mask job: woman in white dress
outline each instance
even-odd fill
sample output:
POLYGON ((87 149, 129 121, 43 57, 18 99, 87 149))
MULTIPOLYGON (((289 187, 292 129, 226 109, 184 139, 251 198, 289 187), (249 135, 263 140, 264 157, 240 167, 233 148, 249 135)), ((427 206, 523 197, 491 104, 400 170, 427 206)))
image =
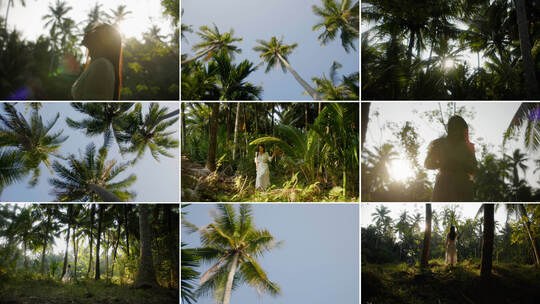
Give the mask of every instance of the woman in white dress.
POLYGON ((448 265, 455 266, 457 263, 457 249, 456 244, 458 235, 457 235, 455 226, 451 226, 450 231, 447 236, 446 245, 446 264, 448 265))
POLYGON ((70 282, 71 279, 70 264, 68 264, 66 272, 63 277, 62 280, 63 283, 67 283, 70 282))
POLYGON ((88 47, 89 57, 83 72, 75 82, 72 87, 71 92, 74 100, 119 100, 122 82, 122 40, 119 31, 113 26, 106 24, 101 24, 93 27, 92 29, 85 33, 82 45, 88 47))
POLYGON ((270 157, 266 151, 263 145, 258 145, 258 152, 256 152, 255 160, 256 168, 256 186, 255 184, 256 189, 265 190, 270 184, 270 173, 268 163, 273 160, 273 159, 276 154, 277 148, 274 151, 273 155, 270 157))

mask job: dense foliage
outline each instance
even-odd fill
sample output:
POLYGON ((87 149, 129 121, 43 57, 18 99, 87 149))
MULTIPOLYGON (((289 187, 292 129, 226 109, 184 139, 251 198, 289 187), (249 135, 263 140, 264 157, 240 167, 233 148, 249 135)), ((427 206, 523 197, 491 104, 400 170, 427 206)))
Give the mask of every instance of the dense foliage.
POLYGON ((539 95, 540 73, 540 9, 536 1, 484 0, 467 1, 455 0, 428 0, 424 1, 406 0, 395 1, 379 0, 371 0, 362 2, 362 19, 366 26, 361 38, 362 86, 362 100, 408 99, 415 100, 502 100, 537 99, 539 95), (467 62, 467 56, 477 58, 474 66, 467 62))
POLYGON ((182 172, 182 200, 187 201, 207 200, 212 201, 328 201, 355 200, 358 196, 358 145, 359 109, 356 103, 185 103, 182 116, 183 143, 182 172), (266 191, 254 191, 256 171, 254 160, 258 144, 264 144, 266 150, 270 155, 277 150, 277 157, 270 165, 272 186, 266 191), (217 137, 215 146, 211 144, 212 133, 217 137), (202 176, 202 166, 205 162, 207 172, 202 176), (216 121, 215 130, 211 127, 216 121))

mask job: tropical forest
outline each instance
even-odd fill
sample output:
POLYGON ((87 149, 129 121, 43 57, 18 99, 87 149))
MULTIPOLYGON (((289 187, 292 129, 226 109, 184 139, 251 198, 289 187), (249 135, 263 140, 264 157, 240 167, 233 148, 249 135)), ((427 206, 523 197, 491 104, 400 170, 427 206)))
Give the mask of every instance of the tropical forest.
POLYGON ((362 20, 361 54, 362 84, 362 100, 538 100, 540 93, 540 5, 537 0, 419 0, 367 0, 362 2, 361 12, 362 20))
POLYGON ((359 103, 278 103, 260 102, 248 103, 240 102, 232 103, 210 102, 189 103, 181 102, 182 149, 181 168, 181 197, 183 202, 214 201, 263 201, 280 202, 359 201, 359 103))
POLYGON ((172 303, 179 303, 179 240, 179 207, 175 204, 156 205, 140 204, 36 204, 0 204, 0 303, 172 303))
POLYGON ((35 201, 40 202, 69 202, 178 201, 178 127, 179 111, 177 103, 51 103, 11 103, 5 102, 0 104, 0 197, 2 201, 15 202, 35 201))
POLYGON ((82 46, 83 35, 96 25, 106 23, 114 26, 121 32, 123 44, 122 85, 120 99, 133 100, 179 100, 179 0, 155 0, 138 3, 113 0, 103 2, 97 1, 52 0, 48 1, 24 0, 8 0, 0 3, 3 12, 0 17, 0 100, 72 100, 71 87, 83 70, 88 60, 87 49, 82 46))
POLYGON ((468 126, 468 136, 473 147, 476 161, 473 171, 469 177, 472 190, 472 198, 464 201, 489 202, 538 202, 540 198, 540 155, 538 151, 540 144, 539 103, 460 102, 440 103, 431 102, 421 103, 397 103, 362 104, 362 128, 361 195, 362 201, 383 202, 426 202, 432 199, 438 176, 442 174, 440 170, 433 170, 427 165, 430 146, 435 140, 448 137, 448 121, 455 116, 462 117, 468 126))
POLYGON ((270 1, 242 1, 217 3, 210 0, 182 2, 181 38, 182 42, 181 67, 181 100, 355 100, 359 99, 358 45, 359 29, 359 1, 345 0, 270 1))
POLYGON ((540 236, 540 206, 536 204, 509 203, 505 204, 408 204, 362 204, 361 244, 362 248, 362 303, 536 303, 540 295, 539 256, 540 236), (457 261, 449 260, 450 247, 457 248, 457 261))

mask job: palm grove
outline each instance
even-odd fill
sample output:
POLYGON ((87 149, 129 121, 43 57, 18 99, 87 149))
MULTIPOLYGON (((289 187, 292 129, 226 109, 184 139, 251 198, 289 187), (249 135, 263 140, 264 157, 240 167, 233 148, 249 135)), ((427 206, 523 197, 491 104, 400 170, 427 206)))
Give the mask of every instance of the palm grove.
POLYGON ((358 103, 225 103, 216 102, 212 103, 182 103, 182 201, 328 201, 355 200, 358 196, 358 124, 359 110, 358 103), (256 171, 254 159, 258 144, 264 144, 267 152, 279 150, 277 158, 270 166, 272 186, 266 191, 255 191, 254 182, 256 171))
MULTIPOLYGON (((200 232, 201 248, 189 248, 188 244, 182 243, 181 256, 181 271, 182 275, 181 292, 182 302, 189 304, 195 303, 200 296, 212 295, 216 303, 230 304, 232 292, 243 284, 255 288, 260 295, 263 291, 275 297, 281 293, 279 285, 269 279, 267 274, 258 261, 264 254, 280 245, 267 229, 257 229, 251 205, 247 204, 239 204, 238 211, 233 204, 218 204, 212 216, 214 220, 208 226, 198 227, 187 221, 188 211, 182 211, 182 224, 189 233, 200 232), (198 270, 203 263, 213 265, 202 275, 198 270)), ((184 204, 181 208, 188 207, 184 204)))
MULTIPOLYGON (((179 245, 179 215, 178 205, 170 204, 161 205, 101 204, 3 204, 0 208, 0 284, 6 286, 0 294, 4 300, 12 297, 11 282, 23 285, 20 280, 48 280, 52 284, 62 278, 70 264, 71 282, 87 281, 91 284, 90 280, 107 282, 123 286, 132 285, 137 288, 155 288, 159 286, 178 289, 179 245), (58 250, 52 250, 57 245, 58 250)), ((23 295, 32 293, 27 290, 23 295)))
POLYGON ((362 20, 367 24, 362 36, 362 97, 366 100, 395 99, 462 100, 510 100, 537 99, 539 95, 540 67, 540 11, 537 1, 484 0, 466 1, 457 0, 399 1, 371 0, 362 2, 362 20), (474 66, 470 66, 465 60, 468 55, 476 58, 474 66))
MULTIPOLYGON (((236 54, 240 54, 242 50, 234 44, 243 40, 239 37, 235 37, 233 28, 228 32, 221 32, 214 23, 213 27, 202 25, 197 33, 202 41, 192 47, 196 54, 190 57, 186 54, 182 54, 182 96, 182 100, 259 100, 263 90, 262 86, 256 86, 247 80, 250 74, 260 67, 245 59, 238 64, 233 62, 236 54)), ((253 49, 260 53, 260 57, 266 66, 265 73, 270 72, 273 67, 281 67, 285 74, 288 70, 297 82, 313 100, 359 100, 359 89, 358 85, 359 73, 353 73, 338 79, 336 74, 341 65, 335 61, 330 68, 329 76, 324 75, 312 78, 314 86, 304 80, 296 70, 289 64, 288 57, 298 46, 297 42, 288 44, 282 39, 272 35, 268 40, 259 39, 253 49)), ((345 51, 356 50, 356 44, 359 34, 359 2, 344 0, 340 2, 333 0, 322 0, 322 6, 312 6, 314 14, 320 17, 320 21, 313 26, 313 31, 320 32, 318 39, 323 46, 331 41, 339 38, 345 51)), ((189 25, 181 24, 182 39, 186 33, 193 31, 189 25)))
POLYGON ((19 183, 30 176, 29 187, 35 187, 41 174, 42 165, 48 169, 52 176, 48 181, 51 186, 51 192, 57 201, 108 202, 134 200, 136 193, 129 188, 136 180, 136 174, 123 175, 148 152, 158 162, 161 156, 174 157, 168 150, 178 147, 178 142, 173 135, 177 132, 168 130, 178 119, 179 110, 172 111, 155 103, 72 103, 71 107, 86 116, 83 120, 77 122, 68 117, 65 122, 69 127, 79 130, 88 137, 103 136, 103 145, 99 148, 90 142, 79 154, 61 155, 58 151, 68 138, 55 126, 60 118, 60 113, 45 123, 40 113, 40 108, 48 105, 39 103, 27 103, 26 114, 21 113, 13 103, 2 103, 4 113, 0 114, 0 192, 11 184, 19 183), (116 144, 126 161, 120 162, 107 156, 111 144, 116 144))
MULTIPOLYGON (((120 5, 116 8, 107 11, 97 2, 91 7, 85 20, 74 20, 67 16, 73 9, 66 1, 56 0, 43 15, 42 20, 44 29, 48 30, 49 34, 39 36, 34 42, 23 39, 22 34, 15 30, 8 30, 6 20, 9 20, 9 4, 5 15, 0 18, 0 81, 0 98, 6 100, 72 100, 71 87, 82 70, 81 64, 85 59, 81 43, 84 33, 95 25, 102 23, 108 23, 118 26, 133 13, 127 5, 120 5)), ((160 0, 165 16, 169 17, 174 33, 168 37, 162 34, 159 26, 151 25, 143 35, 143 41, 132 38, 123 37, 123 73, 121 98, 132 100, 177 100, 179 95, 178 57, 179 47, 178 40, 179 0, 160 0)), ((30 1, 19 1, 23 6, 30 1)), ((18 1, 7 1, 12 5, 18 1)))
MULTIPOLYGON (((534 294, 537 296, 539 258, 540 206, 533 204, 483 204, 478 210, 476 216, 466 218, 462 215, 460 205, 434 205, 428 216, 422 211, 401 210, 397 216, 391 216, 389 212, 398 210, 389 204, 380 204, 370 215, 372 224, 362 229, 362 283, 371 286, 382 284, 396 297, 404 297, 398 302, 409 303, 418 303, 418 297, 427 303, 439 300, 449 303, 462 303, 467 300, 482 302, 491 295, 495 298, 502 294, 524 303, 534 303, 534 294), (447 235, 452 225, 456 227, 458 236, 457 241, 458 264, 454 272, 449 273, 444 267, 447 235), (493 217, 494 208, 506 213, 506 222, 498 222, 489 218, 488 213, 493 217), (488 283, 492 273, 497 277, 488 285, 476 285, 478 274, 478 267, 481 278, 488 283), (456 284, 461 293, 443 290, 446 286, 456 284), (421 278, 423 271, 431 272, 428 282, 421 278), (515 280, 519 280, 520 288, 512 285, 515 280), (430 291, 424 292, 426 284, 430 284, 430 291), (412 267, 420 265, 420 274, 412 267), (398 289, 408 290, 399 294, 398 289), (381 270, 382 263, 387 265, 381 270)), ((374 301, 391 298, 378 287, 365 294, 367 301, 374 301)), ((431 209, 431 204, 426 204, 426 208, 431 209)))

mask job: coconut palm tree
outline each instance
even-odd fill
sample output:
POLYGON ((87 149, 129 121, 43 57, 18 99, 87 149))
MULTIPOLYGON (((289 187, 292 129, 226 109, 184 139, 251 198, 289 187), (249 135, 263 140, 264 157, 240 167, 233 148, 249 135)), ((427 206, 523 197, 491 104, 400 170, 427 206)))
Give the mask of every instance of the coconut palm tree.
POLYGON ((346 76, 343 77, 343 82, 340 84, 337 83, 337 70, 343 66, 339 63, 334 61, 330 69, 329 76, 328 79, 324 73, 322 78, 313 77, 312 80, 317 87, 317 92, 322 99, 327 100, 358 100, 358 95, 357 91, 359 90, 358 83, 358 77, 359 73, 355 73, 354 75, 346 76))
POLYGON ((0 195, 5 187, 17 182, 21 181, 28 172, 24 165, 23 154, 19 152, 15 151, 0 151, 0 195))
POLYGON ((134 103, 122 103, 116 102, 101 103, 87 102, 85 103, 71 103, 71 106, 78 112, 88 115, 90 117, 79 121, 75 121, 70 118, 66 118, 67 125, 73 128, 84 130, 87 136, 94 136, 102 134, 104 135, 104 147, 109 147, 113 134, 118 145, 119 145, 129 139, 124 137, 121 131, 126 127, 125 122, 125 118, 127 113, 134 103))
POLYGON ((201 26, 199 31, 197 33, 203 41, 193 46, 193 51, 199 51, 199 53, 192 57, 186 59, 181 62, 182 65, 196 60, 206 55, 205 60, 207 60, 214 54, 221 50, 225 51, 234 59, 234 53, 240 53, 241 49, 234 45, 233 43, 242 41, 242 38, 238 38, 234 37, 234 29, 230 28, 230 32, 220 33, 219 30, 214 23, 212 29, 207 26, 201 26))
POLYGON ((529 36, 529 23, 527 18, 524 0, 515 0, 514 2, 516 9, 517 20, 518 26, 520 45, 523 62, 523 66, 525 82, 527 89, 527 96, 529 100, 537 100, 540 95, 539 87, 535 71, 535 67, 531 53, 531 48, 529 36))
POLYGON ((178 148, 179 142, 171 136, 177 131, 167 131, 167 129, 178 121, 179 110, 168 113, 168 107, 160 107, 158 103, 151 103, 148 110, 148 113, 143 116, 142 111, 142 104, 138 103, 130 114, 125 117, 126 127, 122 133, 122 138, 126 138, 126 145, 122 147, 122 152, 136 153, 136 158, 131 162, 134 163, 142 157, 148 148, 154 159, 159 161, 159 156, 173 157, 175 156, 166 151, 169 149, 178 148))
POLYGON ((101 9, 103 5, 97 2, 95 4, 89 12, 86 20, 87 24, 84 28, 84 32, 86 32, 93 28, 94 26, 99 24, 105 22, 107 17, 106 13, 101 10, 101 9))
POLYGON ((258 68, 252 62, 245 60, 237 64, 232 63, 229 55, 225 52, 220 51, 218 55, 216 55, 211 63, 209 69, 216 69, 216 82, 220 91, 220 100, 258 100, 263 88, 254 85, 245 79, 258 68))
POLYGON ((342 0, 340 5, 334 0, 323 0, 323 6, 319 7, 315 5, 312 6, 313 12, 318 16, 322 18, 320 22, 313 26, 313 31, 317 31, 324 27, 324 31, 318 37, 322 45, 326 44, 331 40, 335 39, 339 31, 342 45, 346 52, 348 53, 351 49, 356 50, 355 43, 359 35, 359 0, 353 5, 351 0, 342 0))
MULTIPOLYGON (((17 169, 21 159, 25 169, 32 172, 32 177, 29 183, 32 187, 36 185, 40 174, 40 164, 43 163, 49 170, 51 166, 50 156, 63 158, 57 153, 62 143, 66 141, 69 136, 62 136, 63 130, 49 135, 49 133, 56 123, 59 117, 59 112, 54 119, 44 124, 42 118, 37 111, 33 111, 28 122, 23 115, 16 110, 13 104, 7 103, 3 103, 5 114, 0 114, 0 148, 4 148, 21 154, 9 156, 6 154, 3 156, 14 161, 14 167, 4 167, 12 169, 11 174, 17 173, 13 169, 17 169)), ((13 177, 7 179, 14 181, 13 177)), ((18 171, 21 178, 21 171, 18 171)))
POLYGON ((43 16, 42 20, 46 21, 45 28, 50 26, 50 30, 51 37, 56 37, 58 33, 64 32, 65 28, 65 23, 70 21, 73 22, 70 18, 65 17, 68 12, 73 9, 72 7, 67 5, 67 2, 63 1, 57 0, 55 6, 49 5, 49 9, 50 13, 43 16))
POLYGON ((515 215, 519 220, 523 219, 525 228, 530 241, 531 241, 531 247, 532 247, 535 260, 536 267, 540 267, 540 257, 538 249, 536 245, 536 237, 533 230, 531 228, 531 222, 526 208, 524 204, 513 204, 505 203, 504 205, 506 209, 508 215, 515 215))
POLYGON ((110 9, 110 14, 107 14, 108 17, 113 25, 117 26, 125 20, 127 16, 128 15, 133 13, 132 11, 128 10, 126 5, 118 5, 116 9, 110 9))
POLYGON ((483 204, 484 220, 483 232, 482 243, 482 254, 480 276, 485 280, 491 277, 492 264, 493 260, 493 255, 494 233, 495 228, 494 213, 494 204, 483 204))
POLYGON ((319 97, 315 89, 310 86, 307 82, 303 80, 300 76, 292 67, 288 62, 287 58, 297 46, 297 42, 290 45, 283 44, 283 38, 278 40, 275 36, 272 36, 268 42, 260 39, 256 40, 260 45, 252 49, 262 53, 259 55, 267 65, 265 72, 268 73, 272 67, 281 65, 283 72, 289 71, 314 100, 319 100, 319 97))
POLYGON ((505 154, 505 157, 509 159, 510 163, 510 167, 512 170, 513 184, 516 188, 519 184, 520 179, 519 176, 518 168, 522 170, 524 175, 526 174, 526 169, 527 171, 528 167, 525 163, 528 159, 526 153, 521 153, 520 149, 515 149, 512 155, 512 156, 505 154))
POLYGON ((107 155, 107 149, 103 147, 96 153, 96 146, 92 143, 86 147, 85 153, 78 158, 72 154, 68 159, 68 163, 67 167, 56 161, 53 164, 53 168, 58 177, 49 179, 49 183, 53 186, 51 193, 55 195, 57 201, 77 201, 86 202, 109 201, 126 201, 135 197, 135 193, 129 191, 126 189, 135 182, 136 176, 132 174, 122 180, 114 181, 122 172, 129 168, 129 163, 124 163, 118 164, 116 160, 112 160, 106 161, 107 155))
POLYGON ((390 213, 390 209, 383 205, 381 205, 376 207, 376 211, 371 214, 372 219, 376 224, 377 230, 381 233, 385 233, 390 226, 392 221, 391 217, 387 215, 391 214, 390 213))
POLYGON ((522 103, 517 110, 512 119, 505 133, 504 138, 504 143, 515 134, 525 126, 524 141, 525 147, 530 150, 535 151, 540 147, 540 126, 538 118, 540 114, 540 103, 522 103))
POLYGON ((213 293, 215 299, 224 304, 229 304, 233 287, 237 287, 241 282, 246 283, 260 291, 266 292, 273 296, 280 295, 280 287, 274 282, 270 281, 266 273, 262 268, 256 258, 279 245, 269 231, 256 229, 251 204, 241 204, 237 213, 233 205, 225 204, 219 204, 213 218, 213 222, 200 230, 202 247, 198 252, 203 262, 216 263, 201 276, 200 285, 197 291, 199 295, 213 293))

